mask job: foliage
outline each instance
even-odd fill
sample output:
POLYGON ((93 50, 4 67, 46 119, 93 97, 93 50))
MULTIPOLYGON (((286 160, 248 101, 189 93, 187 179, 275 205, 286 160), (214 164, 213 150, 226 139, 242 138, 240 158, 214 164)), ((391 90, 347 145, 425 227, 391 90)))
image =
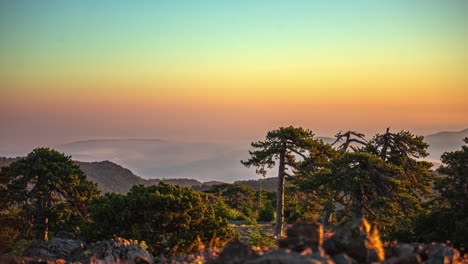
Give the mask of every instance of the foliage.
POLYGON ((420 160, 420 159, 428 156, 427 149, 429 145, 424 142, 424 137, 415 135, 408 131, 401 131, 397 133, 391 133, 388 127, 385 134, 377 134, 367 146, 365 150, 378 156, 387 163, 400 167, 403 171, 403 175, 402 180, 405 181, 405 185, 409 188, 410 194, 415 197, 428 199, 433 197, 433 193, 431 190, 432 184, 435 177, 434 173, 430 170, 433 165, 429 162, 420 160))
POLYGON ((415 217, 421 209, 423 199, 433 197, 430 188, 434 175, 430 170, 432 164, 417 159, 427 156, 427 145, 421 136, 416 136, 406 131, 391 134, 388 128, 386 133, 382 135, 378 134, 369 142, 366 141, 363 134, 353 131, 337 134, 337 142, 345 141, 338 147, 339 153, 320 169, 312 170, 308 173, 301 173, 295 182, 302 190, 315 193, 319 204, 324 205, 324 219, 327 211, 336 211, 336 203, 345 209, 335 217, 341 221, 345 221, 348 216, 365 217, 371 220, 378 220, 387 233, 395 231, 387 228, 399 228, 403 225, 409 226, 410 220, 415 217))
POLYGON ((406 210, 409 202, 404 194, 405 190, 399 179, 401 172, 400 168, 386 163, 376 156, 365 152, 346 152, 338 158, 332 160, 328 168, 317 173, 307 182, 303 183, 303 187, 313 188, 316 186, 325 186, 341 194, 342 204, 352 212, 354 216, 359 217, 364 216, 369 219, 376 220, 376 218, 385 219, 387 225, 393 224, 392 218, 397 212, 406 210))
POLYGON ((258 217, 258 221, 262 221, 269 222, 273 221, 275 218, 275 211, 271 201, 266 201, 264 207, 260 209, 258 217))
POLYGON ((239 210, 230 208, 224 201, 222 198, 218 197, 215 202, 213 206, 216 217, 224 218, 228 220, 241 220, 242 218, 242 214, 239 210))
POLYGON ((255 195, 255 191, 251 187, 240 184, 232 184, 224 183, 226 184, 215 185, 211 186, 208 190, 204 191, 207 193, 213 194, 219 197, 223 197, 226 202, 231 208, 240 209, 246 204, 251 204, 253 201, 255 195))
POLYGON ((286 222, 291 224, 299 221, 303 221, 316 220, 316 215, 320 213, 323 208, 322 206, 323 202, 319 198, 316 192, 305 192, 299 189, 297 185, 286 186, 285 194, 288 198, 286 202, 285 214, 285 218, 286 222))
POLYGON ((0 254, 12 251, 14 249, 16 241, 21 238, 21 234, 20 230, 24 230, 28 226, 24 226, 25 221, 20 214, 20 210, 18 207, 9 205, 7 208, 0 209, 0 254))
MULTIPOLYGON (((435 187, 444 201, 455 211, 468 212, 468 145, 463 145, 461 150, 452 152, 447 152, 442 155, 441 160, 444 165, 439 168, 438 172, 445 176, 438 181, 436 183, 435 187)), ((464 139, 464 143, 468 144, 468 137, 464 139)))
POLYGON ((278 184, 276 214, 275 236, 282 236, 284 223, 284 185, 286 177, 291 177, 296 170, 303 171, 302 166, 306 166, 310 168, 316 168, 327 162, 328 158, 328 154, 332 152, 331 146, 325 144, 321 141, 315 140, 312 131, 298 127, 297 128, 291 126, 287 127, 282 127, 268 132, 264 141, 253 142, 251 145, 255 150, 248 153, 252 156, 246 161, 240 162, 247 167, 254 166, 257 173, 265 176, 268 169, 272 169, 278 160, 278 184))
MULTIPOLYGON (((468 234, 468 146, 464 145, 461 150, 452 152, 447 152, 442 155, 441 159, 444 165, 439 168, 438 172, 443 175, 435 182, 435 188, 439 194, 433 203, 436 204, 427 211, 419 215, 413 223, 414 229, 413 235, 415 239, 426 242, 432 241, 445 242, 449 239, 456 247, 466 247, 468 244, 468 237, 465 235, 468 234)), ((468 143, 468 138, 465 138, 463 142, 468 143)))
MULTIPOLYGON (((0 173, 0 208, 16 208, 17 221, 21 223, 22 237, 27 238, 33 238, 48 239, 48 233, 63 230, 75 231, 80 221, 87 217, 86 207, 90 198, 99 194, 96 185, 86 180, 85 175, 71 158, 57 151, 46 148, 37 148, 26 156, 12 163, 7 167, 3 167, 0 173)), ((2 217, 1 221, 8 221, 8 217, 2 217)))
POLYGON ((278 187, 278 181, 277 177, 270 177, 266 178, 253 180, 249 180, 235 181, 234 183, 248 186, 255 190, 258 190, 262 189, 270 191, 276 191, 278 187))
POLYGON ((10 253, 15 255, 19 256, 23 255, 23 253, 27 247, 28 247, 31 242, 31 240, 21 239, 17 241, 16 241, 13 246, 10 253))
POLYGON ((157 185, 149 186, 135 185, 127 195, 117 194, 110 194, 94 199, 88 209, 93 222, 83 227, 87 238, 94 241, 119 236, 146 242, 151 252, 156 255, 163 254, 167 256, 195 252, 200 246, 209 244, 211 240, 217 238, 222 245, 238 237, 238 234, 228 227, 226 220, 215 216, 215 211, 209 203, 207 195, 187 187, 175 186, 161 182, 157 185))
POLYGON ((248 233, 249 237, 248 238, 248 244, 255 247, 262 248, 269 247, 267 248, 277 247, 277 241, 263 231, 265 230, 260 226, 249 228, 248 233))

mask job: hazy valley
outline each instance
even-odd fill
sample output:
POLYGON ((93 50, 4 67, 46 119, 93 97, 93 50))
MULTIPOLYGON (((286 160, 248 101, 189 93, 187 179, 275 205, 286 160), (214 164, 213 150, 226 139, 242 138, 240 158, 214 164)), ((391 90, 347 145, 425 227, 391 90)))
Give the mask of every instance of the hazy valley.
MULTIPOLYGON (((255 174, 255 170, 246 168, 239 162, 248 158, 249 144, 241 145, 234 145, 214 143, 187 142, 156 140, 120 139, 122 140, 100 140, 78 141, 58 146, 56 149, 72 156, 75 160, 88 162, 108 160, 129 169, 137 175, 145 179, 162 178, 190 178, 201 182, 208 181, 215 181, 232 182, 240 180, 256 179, 260 177, 255 174)), ((425 141, 430 144, 428 160, 438 165, 442 152, 457 150, 463 145, 462 139, 468 135, 468 129, 460 131, 441 132, 425 136, 425 141)), ((318 137, 326 143, 333 143, 334 139, 330 137, 318 137)), ((276 176, 273 171, 268 177, 276 176)))

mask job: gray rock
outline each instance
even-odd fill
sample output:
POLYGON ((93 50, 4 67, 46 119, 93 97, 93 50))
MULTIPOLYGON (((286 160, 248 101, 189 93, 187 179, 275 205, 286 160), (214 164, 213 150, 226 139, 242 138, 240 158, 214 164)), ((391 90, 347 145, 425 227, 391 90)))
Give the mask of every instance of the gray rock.
POLYGON ((8 253, 0 255, 0 263, 3 264, 56 264, 56 262, 49 261, 45 260, 35 259, 27 257, 23 257, 14 255, 10 253, 8 253))
POLYGON ((341 253, 334 256, 333 257, 333 261, 337 264, 357 264, 356 260, 355 260, 344 253, 341 253))
POLYGON ((427 261, 424 263, 431 264, 450 264, 461 263, 459 259, 460 259, 460 254, 458 250, 452 248, 445 245, 436 243, 431 243, 433 244, 428 245, 425 250, 425 254, 427 255, 427 261))
POLYGON ((71 239, 78 239, 77 235, 71 232, 61 231, 59 231, 55 236, 56 238, 71 239))
POLYGON ((321 259, 317 259, 307 255, 302 255, 298 253, 294 252, 289 252, 283 249, 272 251, 256 259, 245 262, 245 264, 318 264, 333 263, 332 261, 321 259))
POLYGON ((279 241, 279 248, 287 248, 297 252, 301 252, 307 249, 307 248, 311 248, 313 251, 317 251, 320 246, 321 248, 323 241, 323 226, 318 223, 299 223, 286 230, 287 237, 279 241))
POLYGON ((138 264, 151 264, 153 261, 153 257, 148 251, 138 244, 134 244, 127 240, 122 238, 117 238, 113 239, 99 242, 86 248, 86 250, 82 252, 80 259, 83 264, 108 264, 115 263, 138 264))
POLYGON ((323 247, 329 255, 334 256, 341 253, 345 253, 360 263, 368 263, 382 261, 385 257, 384 251, 378 231, 375 227, 373 229, 365 219, 353 219, 353 220, 345 224, 345 226, 337 231, 333 236, 324 241, 323 247))
POLYGON ((405 255, 398 257, 392 257, 381 262, 379 263, 386 264, 417 264, 422 263, 420 255, 416 254, 408 254, 410 255, 405 255))
POLYGON ((50 240, 51 241, 46 242, 39 240, 33 240, 29 246, 24 250, 23 256, 28 257, 35 259, 42 259, 47 260, 54 261, 58 259, 70 259, 70 257, 77 254, 82 251, 85 245, 84 241, 78 240, 70 239, 55 237, 50 240))
POLYGON ((225 247, 217 259, 211 260, 207 263, 218 264, 241 264, 254 259, 258 258, 259 256, 251 247, 239 241, 235 241, 225 246, 225 247))

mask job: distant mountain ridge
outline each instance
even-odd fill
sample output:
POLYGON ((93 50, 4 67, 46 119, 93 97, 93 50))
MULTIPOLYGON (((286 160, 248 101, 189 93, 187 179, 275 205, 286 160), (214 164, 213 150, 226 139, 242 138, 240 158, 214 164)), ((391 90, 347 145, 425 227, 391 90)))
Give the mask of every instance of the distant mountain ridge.
POLYGON ((143 178, 192 178, 202 181, 209 181, 218 180, 228 182, 256 177, 254 169, 246 169, 239 161, 248 158, 249 143, 238 145, 219 143, 195 142, 188 142, 164 140, 111 139, 109 140, 90 140, 73 142, 55 147, 59 151, 69 154, 76 160, 89 162, 101 160, 108 160, 128 168, 143 178))
MULTIPOLYGON (((126 192, 135 184, 154 184, 163 181, 186 186, 201 185, 203 181, 207 186, 209 181, 222 182, 233 182, 244 181, 255 186, 256 182, 248 182, 248 180, 261 178, 255 172, 254 168, 245 168, 239 161, 249 159, 248 151, 252 148, 248 143, 240 145, 197 142, 168 141, 159 139, 104 139, 102 140, 86 140, 73 142, 55 147, 58 150, 72 156, 73 160, 79 160, 80 165, 90 179, 100 184, 100 189, 104 192, 126 192)), ((440 157, 444 152, 458 150, 463 144, 462 138, 468 137, 468 128, 460 131, 445 131, 425 136, 425 140, 430 146, 428 150, 431 155, 425 159, 432 162, 437 166, 440 165, 440 157)), ((327 143, 333 143, 335 138, 327 137, 316 137, 327 143)), ((0 165, 11 162, 12 158, 0 158, 0 165)), ((276 171, 270 171, 266 177, 276 177, 276 171)))
MULTIPOLYGON (((232 182, 259 178, 254 169, 246 169, 239 161, 248 159, 251 148, 249 142, 237 145, 213 143, 172 141, 156 139, 110 139, 105 140, 81 141, 58 146, 58 150, 71 154, 74 159, 82 161, 109 160, 130 169, 138 175, 145 178, 190 178, 202 181, 218 180, 226 182, 232 182)), ((460 131, 446 131, 432 134, 425 136, 425 140, 430 146, 428 150, 430 155, 425 159, 432 162, 437 168, 440 164, 440 157, 444 152, 458 150, 463 144, 462 139, 468 136, 468 128, 460 131)), ((317 136, 316 138, 330 144, 336 141, 334 137, 317 136)), ((273 171, 268 173, 267 177, 273 177, 277 174, 273 171)))
POLYGON ((460 131, 446 131, 440 132, 425 136, 425 141, 430 145, 428 151, 430 154, 428 158, 432 160, 440 160, 441 155, 445 152, 459 150, 464 144, 463 139, 468 136, 468 128, 460 131))
MULTIPOLYGON (((223 183, 221 182, 207 182, 203 183, 197 180, 181 178, 177 179, 144 179, 136 175, 128 169, 109 161, 89 162, 84 162, 76 161, 77 163, 86 175, 88 180, 98 184, 98 189, 103 193, 111 192, 120 193, 127 193, 134 184, 155 185, 162 181, 168 183, 176 185, 181 185, 186 187, 199 186, 203 185, 208 186, 223 183)), ((20 158, 8 158, 0 157, 0 167, 7 166, 20 158)))

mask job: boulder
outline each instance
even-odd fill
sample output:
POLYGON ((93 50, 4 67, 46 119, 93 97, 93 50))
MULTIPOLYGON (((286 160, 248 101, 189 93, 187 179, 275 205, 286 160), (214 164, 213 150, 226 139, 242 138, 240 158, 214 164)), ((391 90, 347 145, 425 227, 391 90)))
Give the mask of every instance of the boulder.
POLYGON ((427 261, 424 263, 431 264, 456 264, 460 263, 461 264, 463 260, 461 259, 459 251, 443 244, 433 243, 427 246, 424 251, 427 256, 427 261))
POLYGON ((142 264, 149 264, 153 263, 153 258, 151 254, 139 244, 135 244, 125 239, 119 237, 114 239, 97 242, 96 244, 87 246, 78 259, 84 264, 105 264, 109 263, 142 264))
POLYGON ((318 223, 299 223, 291 227, 286 230, 287 237, 279 241, 279 248, 285 248, 290 249, 296 252, 301 252, 309 248, 313 250, 314 252, 318 250, 318 248, 322 246, 323 240, 323 226, 318 223))
POLYGON ((291 252, 284 249, 280 249, 269 252, 258 258, 245 262, 245 264, 324 264, 333 263, 333 261, 323 258, 316 258, 313 256, 300 254, 296 252, 291 252))
POLYGON ((417 264, 422 263, 421 258, 422 257, 418 254, 408 254, 410 255, 405 255, 397 257, 393 257, 389 258, 384 261, 383 261, 379 263, 386 264, 417 264))
POLYGON ((364 219, 353 219, 353 220, 345 224, 345 226, 337 231, 333 236, 324 241, 323 247, 328 255, 334 256, 341 253, 345 253, 360 263, 367 263, 376 262, 384 260, 385 255, 377 228, 373 227, 364 219))
POLYGON ((73 256, 77 255, 82 251, 85 246, 84 242, 80 240, 70 239, 66 238, 54 237, 50 241, 46 242, 39 240, 33 240, 23 253, 23 256, 28 257, 35 259, 42 259, 52 261, 59 259, 69 259, 73 256))
POLYGON ((250 246, 243 243, 237 240, 225 246, 223 250, 217 259, 211 260, 207 263, 216 264, 242 264, 259 257, 258 253, 255 252, 250 246))
POLYGON ((333 261, 337 264, 357 264, 356 260, 355 260, 347 255, 348 254, 342 253, 340 253, 333 256, 333 261))
POLYGON ((0 263, 3 264, 63 264, 67 263, 62 259, 60 259, 53 261, 44 260, 38 259, 33 259, 33 258, 17 256, 10 253, 8 253, 0 255, 0 263))

